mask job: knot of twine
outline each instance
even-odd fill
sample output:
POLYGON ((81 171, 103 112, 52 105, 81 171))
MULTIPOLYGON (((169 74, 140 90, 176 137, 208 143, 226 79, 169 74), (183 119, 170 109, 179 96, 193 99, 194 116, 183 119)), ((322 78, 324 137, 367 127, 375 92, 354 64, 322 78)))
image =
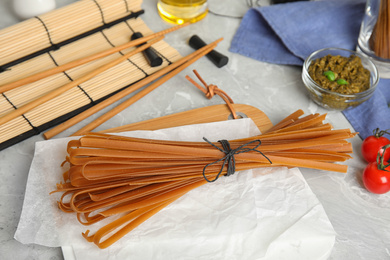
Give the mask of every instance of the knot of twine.
POLYGON ((233 100, 230 98, 228 94, 213 84, 208 85, 200 76, 195 69, 193 72, 202 83, 205 86, 203 87, 197 83, 191 78, 187 75, 186 78, 188 80, 204 93, 207 98, 210 99, 216 94, 222 98, 228 106, 231 112, 234 119, 238 119, 237 114, 232 104, 234 104, 233 100))
POLYGON ((216 85, 210 84, 212 85, 208 85, 207 88, 206 86, 207 90, 206 94, 205 94, 208 99, 211 99, 215 94, 215 89, 216 91, 220 90, 216 85))
POLYGON ((235 174, 235 166, 236 162, 234 156, 237 154, 244 153, 252 151, 258 152, 272 164, 271 160, 260 151, 256 149, 261 145, 261 141, 259 139, 253 140, 247 143, 242 145, 235 149, 231 149, 230 144, 227 140, 220 140, 218 141, 221 145, 223 149, 215 145, 208 140, 204 136, 203 138, 205 141, 217 149, 225 154, 225 156, 213 162, 206 165, 203 169, 203 175, 204 179, 208 182, 215 182, 219 178, 223 171, 226 164, 227 166, 227 171, 225 176, 229 176, 235 174), (215 164, 220 162, 223 161, 223 163, 216 177, 212 180, 208 179, 206 175, 206 171, 207 167, 215 164), (246 147, 253 143, 257 143, 256 147, 250 148, 246 147))

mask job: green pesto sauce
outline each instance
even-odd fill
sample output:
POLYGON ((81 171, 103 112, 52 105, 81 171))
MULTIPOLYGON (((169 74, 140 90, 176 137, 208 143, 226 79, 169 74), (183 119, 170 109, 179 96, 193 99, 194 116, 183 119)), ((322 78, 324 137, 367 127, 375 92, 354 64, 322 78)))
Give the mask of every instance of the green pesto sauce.
POLYGON ((362 92, 370 88, 370 72, 363 67, 361 60, 358 56, 352 55, 349 57, 327 55, 321 58, 314 60, 310 65, 308 71, 313 80, 323 88, 341 94, 354 94, 362 92), (329 79, 329 71, 333 72, 334 76, 333 80, 329 79), (338 84, 342 82, 345 83, 338 84))

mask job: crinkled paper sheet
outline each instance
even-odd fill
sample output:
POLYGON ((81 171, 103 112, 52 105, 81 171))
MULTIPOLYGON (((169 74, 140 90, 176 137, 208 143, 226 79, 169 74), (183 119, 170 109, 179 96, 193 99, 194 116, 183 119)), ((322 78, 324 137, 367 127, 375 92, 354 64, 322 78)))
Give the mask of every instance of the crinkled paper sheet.
MULTIPOLYGON (((65 214, 57 208, 56 202, 60 194, 49 195, 55 188, 56 183, 60 182, 63 170, 60 166, 66 155, 66 145, 70 138, 60 139, 38 142, 29 174, 22 213, 15 238, 22 243, 32 243, 52 247, 63 247, 65 259, 238 259, 325 259, 329 256, 335 241, 335 232, 322 206, 311 190, 298 169, 276 168, 255 169, 236 173, 229 177, 221 177, 217 182, 204 185, 190 192, 152 217, 109 248, 102 250, 82 238, 81 233, 89 229, 93 232, 97 230, 98 225, 84 226, 78 223, 75 214, 65 214)), ((212 142, 222 139, 229 140, 251 136, 260 133, 251 119, 241 119, 207 124, 193 125, 153 131, 136 131, 121 134, 143 138, 200 141, 205 137, 212 142)))

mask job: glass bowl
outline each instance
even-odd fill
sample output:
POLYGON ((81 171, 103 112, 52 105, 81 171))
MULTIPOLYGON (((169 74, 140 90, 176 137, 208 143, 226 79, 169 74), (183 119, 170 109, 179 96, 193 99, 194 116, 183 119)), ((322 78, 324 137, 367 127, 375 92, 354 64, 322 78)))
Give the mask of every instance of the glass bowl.
POLYGON ((337 48, 326 48, 313 52, 304 62, 302 72, 302 79, 306 88, 307 89, 312 100, 317 104, 329 110, 337 110, 341 111, 347 108, 357 106, 369 99, 373 94, 377 86, 379 79, 377 67, 375 65, 370 59, 357 53, 357 52, 345 49, 337 48), (368 89, 362 92, 354 94, 342 94, 323 88, 317 83, 312 78, 309 74, 309 67, 312 61, 325 56, 329 54, 335 56, 339 55, 345 57, 353 55, 360 57, 363 67, 369 70, 370 74, 370 85, 368 89))

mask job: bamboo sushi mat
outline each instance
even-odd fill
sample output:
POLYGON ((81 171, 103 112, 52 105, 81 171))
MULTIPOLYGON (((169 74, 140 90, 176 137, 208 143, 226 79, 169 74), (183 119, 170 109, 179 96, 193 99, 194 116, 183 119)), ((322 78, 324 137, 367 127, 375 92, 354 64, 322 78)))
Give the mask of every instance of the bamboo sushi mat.
MULTIPOLYGON (((72 4, 6 28, 0 31, 0 86, 37 73, 105 50, 128 42, 134 32, 140 32, 145 36, 153 33, 139 16, 144 12, 141 8, 142 0, 81 0, 72 4)), ((49 101, 44 103, 24 114, 0 126, 0 150, 40 133, 66 120, 103 100, 113 94, 150 75, 180 58, 180 54, 165 42, 161 41, 153 45, 153 49, 163 58, 163 64, 158 67, 151 68, 141 52, 129 59, 49 101)), ((29 102, 92 71, 134 49, 130 48, 103 58, 14 89, 4 92, 0 97, 0 117, 29 102)))

